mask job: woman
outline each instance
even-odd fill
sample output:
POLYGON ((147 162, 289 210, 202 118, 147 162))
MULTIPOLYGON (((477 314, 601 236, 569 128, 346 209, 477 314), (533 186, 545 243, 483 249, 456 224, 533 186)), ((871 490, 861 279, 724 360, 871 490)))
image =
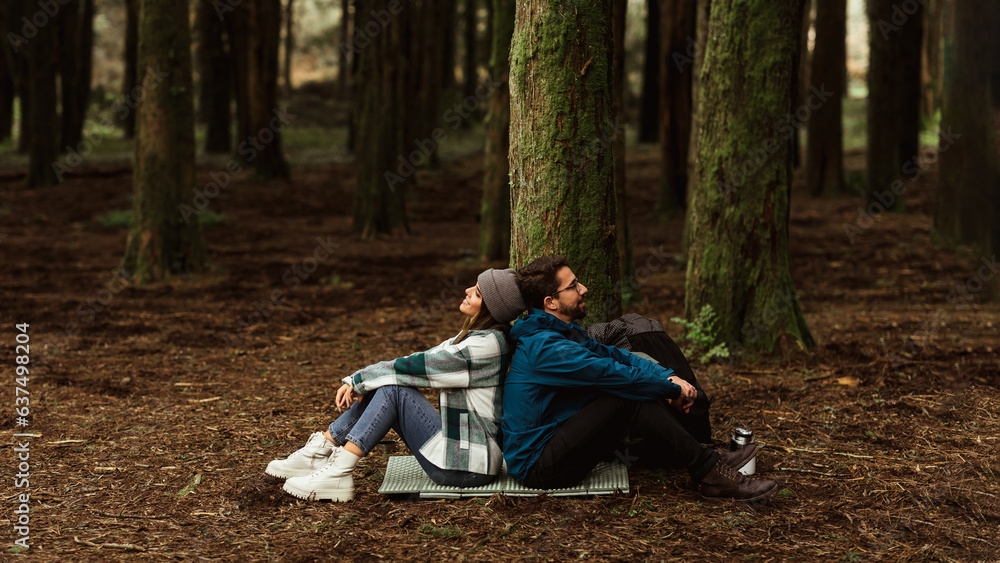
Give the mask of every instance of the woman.
POLYGON ((499 472, 503 459, 499 444, 502 381, 507 370, 510 354, 506 333, 510 322, 525 309, 513 269, 483 271, 476 286, 468 288, 459 309, 467 317, 458 335, 424 352, 371 365, 344 379, 336 397, 337 408, 347 410, 324 431, 312 434, 306 445, 286 458, 269 462, 265 473, 286 480, 283 489, 296 497, 312 500, 350 501, 354 496, 352 472, 359 460, 370 452, 391 428, 398 433, 432 481, 444 486, 473 487, 488 484, 499 472), (417 388, 421 387, 440 388, 440 415, 417 388))

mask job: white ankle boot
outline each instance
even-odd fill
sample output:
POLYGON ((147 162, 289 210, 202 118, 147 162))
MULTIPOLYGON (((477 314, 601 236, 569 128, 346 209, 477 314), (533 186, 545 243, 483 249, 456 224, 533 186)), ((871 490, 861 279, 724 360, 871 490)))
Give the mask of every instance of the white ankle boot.
POLYGON ((362 456, 356 455, 347 451, 341 447, 337 447, 331 455, 328 463, 307 476, 292 477, 285 482, 283 489, 294 496, 305 500, 330 500, 338 502, 352 501, 354 497, 353 477, 352 472, 362 456))
POLYGON ((269 475, 280 478, 287 478, 308 475, 326 464, 334 450, 334 445, 324 437, 322 432, 316 432, 311 435, 305 446, 301 448, 284 459, 277 459, 270 462, 265 471, 269 475))

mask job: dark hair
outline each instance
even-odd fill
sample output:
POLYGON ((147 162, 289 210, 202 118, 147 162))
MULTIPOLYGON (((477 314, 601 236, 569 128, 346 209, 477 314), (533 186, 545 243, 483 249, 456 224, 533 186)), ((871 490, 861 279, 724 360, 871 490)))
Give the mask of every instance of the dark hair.
POLYGON ((474 316, 466 318, 460 332, 456 337, 453 343, 456 344, 465 339, 470 331, 475 330, 481 330, 494 329, 506 333, 510 326, 497 322, 494 318, 483 300, 479 313, 474 316))
POLYGON ((564 267, 568 267, 568 263, 565 257, 560 255, 541 256, 517 271, 518 284, 527 307, 542 309, 544 305, 545 298, 558 290, 559 282, 557 278, 557 272, 564 267))

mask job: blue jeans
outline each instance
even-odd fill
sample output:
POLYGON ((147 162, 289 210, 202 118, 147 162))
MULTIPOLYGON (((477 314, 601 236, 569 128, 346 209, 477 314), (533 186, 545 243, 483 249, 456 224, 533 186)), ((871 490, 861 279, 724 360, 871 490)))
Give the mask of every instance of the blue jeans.
POLYGON ((337 445, 342 446, 349 441, 357 445, 366 456, 391 429, 398 433, 432 481, 442 486, 473 487, 484 485, 492 481, 495 476, 458 470, 447 470, 438 467, 423 456, 418 449, 441 429, 440 414, 421 392, 413 388, 397 386, 384 386, 366 394, 329 425, 329 432, 337 445))

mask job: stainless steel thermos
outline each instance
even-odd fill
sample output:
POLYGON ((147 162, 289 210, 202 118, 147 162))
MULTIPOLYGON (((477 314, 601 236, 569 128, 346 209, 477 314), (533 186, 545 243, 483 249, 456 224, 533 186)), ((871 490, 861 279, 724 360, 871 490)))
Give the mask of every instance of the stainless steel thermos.
MULTIPOLYGON (((753 442, 753 434, 752 430, 745 428, 739 427, 734 430, 730 443, 730 451, 736 451, 753 442)), ((755 472, 755 456, 738 471, 745 475, 753 475, 755 472)))

